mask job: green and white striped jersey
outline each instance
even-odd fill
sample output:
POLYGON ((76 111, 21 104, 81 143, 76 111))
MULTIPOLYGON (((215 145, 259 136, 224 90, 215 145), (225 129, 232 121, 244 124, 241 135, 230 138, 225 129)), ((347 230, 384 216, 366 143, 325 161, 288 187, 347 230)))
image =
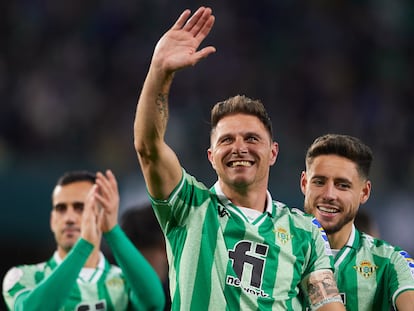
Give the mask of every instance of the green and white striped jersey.
POLYGON ((232 204, 222 193, 217 183, 210 190, 183 170, 183 177, 180 183, 172 193, 169 199, 164 201, 152 199, 154 210, 167 239, 167 252, 170 268, 170 285, 173 310, 302 310, 307 300, 302 283, 311 272, 322 269, 333 269, 333 263, 327 238, 317 221, 313 218, 272 199, 268 192, 266 213, 261 213, 253 219, 249 219, 242 209, 232 204))
POLYGON ((356 311, 390 311, 391 302, 393 305, 397 296, 402 292, 406 290, 414 290, 414 261, 406 252, 383 241, 372 237, 353 228, 351 236, 348 242, 335 257, 335 274, 338 287, 345 304, 347 310, 356 311))
MULTIPOLYGON (((89 310, 93 311, 104 310, 127 310, 128 300, 128 293, 125 287, 125 281, 118 267, 110 265, 108 261, 102 255, 100 262, 96 269, 83 268, 62 307, 58 310, 89 310)), ((11 310, 14 310, 14 297, 20 295, 25 291, 36 287, 45 279, 49 277, 54 270, 62 261, 55 251, 55 255, 46 262, 33 265, 24 265, 13 268, 8 272, 4 281, 5 286, 14 285, 10 288, 6 288, 8 295, 5 296, 7 304, 11 310)), ((48 297, 38 297, 44 300, 40 303, 44 306, 45 310, 48 309, 48 297)), ((55 291, 59 291, 58 283, 56 283, 55 291)), ((63 279, 60 281, 64 282, 67 280, 63 279)), ((54 294, 49 292, 50 295, 54 294)))
POLYGON ((95 268, 82 268, 93 249, 93 245, 84 239, 80 238, 63 261, 56 252, 47 262, 30 265, 22 265, 14 267, 8 271, 3 281, 3 295, 9 310, 23 310, 28 311, 32 310, 81 311, 99 311, 156 310, 163 310, 165 299, 161 283, 156 273, 150 265, 133 245, 118 224, 114 229, 104 235, 120 267, 110 264, 101 253, 99 265, 95 268))

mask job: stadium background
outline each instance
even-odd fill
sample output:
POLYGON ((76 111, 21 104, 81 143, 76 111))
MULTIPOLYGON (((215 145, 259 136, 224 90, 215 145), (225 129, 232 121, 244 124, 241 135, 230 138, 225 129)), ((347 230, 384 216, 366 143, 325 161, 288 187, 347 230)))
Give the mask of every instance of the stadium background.
POLYGON ((136 102, 156 41, 172 24, 184 8, 196 9, 200 5, 211 5, 216 16, 216 25, 205 43, 214 45, 218 52, 193 68, 177 74, 171 93, 171 116, 167 139, 178 153, 184 167, 207 184, 213 184, 215 175, 207 160, 209 110, 215 102, 237 94, 261 99, 267 107, 274 124, 275 139, 281 144, 279 158, 271 173, 270 189, 274 197, 291 205, 301 207, 303 198, 299 188, 299 178, 306 148, 316 136, 329 132, 336 132, 358 136, 371 146, 375 155, 372 173, 373 189, 370 201, 364 206, 378 222, 382 237, 414 253, 414 207, 414 2, 409 0, 351 0, 345 1, 307 0, 221 1, 113 0, 99 1, 5 0, 0 3, 0 203, 1 277, 11 265, 44 261, 54 249, 54 241, 49 229, 50 195, 56 179, 66 170, 83 168, 93 170, 113 169, 119 180, 122 210, 147 198, 134 150, 132 128, 136 102))

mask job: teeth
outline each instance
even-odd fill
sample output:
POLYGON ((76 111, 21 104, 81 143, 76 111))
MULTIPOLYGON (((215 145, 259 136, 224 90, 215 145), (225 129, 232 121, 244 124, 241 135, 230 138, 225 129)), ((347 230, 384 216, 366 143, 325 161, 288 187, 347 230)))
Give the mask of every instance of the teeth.
POLYGON ((318 206, 318 209, 324 212, 332 213, 336 213, 338 212, 337 209, 324 207, 322 206, 318 206))
POLYGON ((252 164, 248 161, 235 161, 231 163, 231 167, 239 166, 250 167, 252 164))

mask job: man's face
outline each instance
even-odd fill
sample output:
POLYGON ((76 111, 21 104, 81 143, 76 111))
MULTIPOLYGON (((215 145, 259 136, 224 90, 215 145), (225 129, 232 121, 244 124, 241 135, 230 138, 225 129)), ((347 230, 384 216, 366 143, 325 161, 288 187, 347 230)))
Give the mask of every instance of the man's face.
POLYGON ((267 188, 268 177, 270 168, 276 161, 278 150, 278 145, 271 140, 270 136, 265 127, 257 117, 244 114, 236 114, 224 117, 220 120, 211 136, 211 146, 208 150, 208 157, 220 180, 226 186, 240 188, 245 188, 251 185, 263 185, 267 188))
POLYGON ((322 155, 315 158, 312 164, 308 167, 306 172, 302 172, 301 181, 301 187, 302 191, 305 196, 304 206, 305 212, 309 213, 314 215, 328 234, 333 234, 344 228, 350 229, 359 207, 359 205, 365 203, 369 197, 371 186, 370 182, 361 178, 357 170, 356 164, 349 159, 335 155, 322 155))
POLYGON ((87 195, 93 185, 91 182, 85 181, 80 181, 61 186, 56 186, 53 192, 52 199, 53 208, 51 214, 50 223, 52 231, 54 234, 59 250, 63 250, 66 254, 71 249, 78 239, 80 235, 82 214, 87 195))

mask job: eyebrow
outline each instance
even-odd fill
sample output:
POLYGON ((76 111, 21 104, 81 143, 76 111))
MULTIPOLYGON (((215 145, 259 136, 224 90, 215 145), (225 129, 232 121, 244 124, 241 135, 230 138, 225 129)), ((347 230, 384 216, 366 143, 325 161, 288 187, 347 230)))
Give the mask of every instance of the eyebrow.
MULTIPOLYGON (((346 178, 338 177, 337 177, 333 179, 335 183, 336 182, 343 182, 347 183, 352 184, 352 181, 346 178)), ((329 178, 323 175, 316 175, 311 178, 312 179, 321 179, 325 180, 329 178)))

